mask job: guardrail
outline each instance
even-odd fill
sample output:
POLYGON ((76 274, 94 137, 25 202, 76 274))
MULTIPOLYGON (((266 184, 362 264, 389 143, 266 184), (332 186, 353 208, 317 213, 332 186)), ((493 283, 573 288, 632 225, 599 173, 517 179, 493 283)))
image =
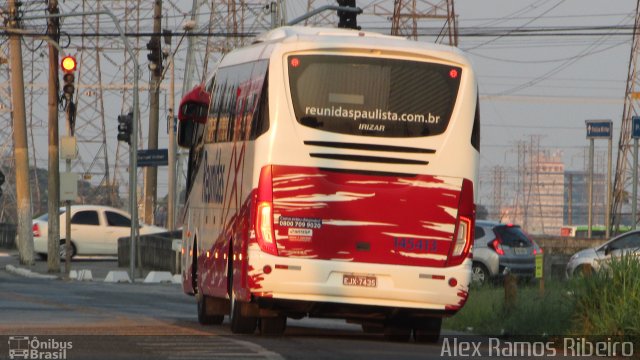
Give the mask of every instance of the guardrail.
MULTIPOLYGON (((176 231, 139 236, 141 261, 140 265, 143 269, 152 270, 169 271, 174 274, 180 273, 180 264, 176 260, 176 252, 173 248, 173 240, 182 238, 182 230, 176 231)), ((130 255, 130 237, 123 237, 118 239, 118 267, 128 267, 130 255)))
POLYGON ((0 223, 0 248, 10 249, 14 249, 16 245, 15 243, 16 231, 17 228, 15 224, 5 223, 0 223))
POLYGON ((531 236, 544 251, 544 264, 543 273, 545 278, 551 278, 564 279, 566 266, 571 256, 580 250, 596 246, 605 242, 605 239, 588 239, 554 236, 531 236))
POLYGON ((580 250, 596 246, 602 244, 608 240, 602 239, 586 239, 569 237, 551 236, 531 236, 546 253, 563 254, 567 254, 571 255, 580 250))

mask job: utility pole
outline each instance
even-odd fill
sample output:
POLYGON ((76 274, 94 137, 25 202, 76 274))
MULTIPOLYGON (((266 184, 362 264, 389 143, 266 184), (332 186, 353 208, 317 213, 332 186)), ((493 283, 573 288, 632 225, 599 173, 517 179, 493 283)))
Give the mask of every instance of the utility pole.
POLYGON ((169 52, 169 71, 171 72, 170 76, 170 92, 168 121, 167 123, 169 127, 168 130, 169 141, 168 150, 168 200, 166 226, 170 232, 171 231, 175 230, 176 198, 176 150, 175 117, 175 75, 174 56, 173 49, 171 49, 171 36, 167 36, 165 39, 165 43, 170 47, 169 52))
MULTIPOLYGON (((9 35, 10 51, 10 60, 13 114, 13 131, 16 183, 17 216, 18 220, 17 229, 17 240, 20 264, 33 265, 33 255, 34 247, 33 243, 31 201, 29 174, 29 161, 28 156, 24 91, 23 66, 21 48, 21 36, 11 31, 9 35)), ((9 19, 7 25, 8 29, 18 29, 18 17, 17 0, 9 0, 9 19)))
MULTIPOLYGON (((48 175, 48 213, 49 217, 48 236, 48 272, 52 273, 60 271, 59 245, 60 231, 59 211, 60 195, 59 151, 58 108, 59 84, 58 79, 58 51, 56 47, 49 43, 49 78, 48 101, 48 175)), ((59 39, 59 18, 53 17, 48 19, 48 34, 52 41, 57 43, 59 39)), ((49 8, 48 10, 50 14, 59 14, 58 0, 49 0, 49 8)))
MULTIPOLYGON (((160 36, 161 30, 162 4, 162 0, 154 0, 154 16, 153 34, 147 47, 151 52, 147 56, 150 61, 149 68, 151 71, 151 78, 149 94, 150 101, 149 124, 148 149, 153 150, 158 148, 159 100, 159 90, 162 72, 162 57, 160 36)), ((157 167, 153 166, 145 167, 144 196, 144 221, 149 224, 153 224, 153 217, 157 194, 157 167)), ((135 168, 130 171, 136 171, 135 168)))

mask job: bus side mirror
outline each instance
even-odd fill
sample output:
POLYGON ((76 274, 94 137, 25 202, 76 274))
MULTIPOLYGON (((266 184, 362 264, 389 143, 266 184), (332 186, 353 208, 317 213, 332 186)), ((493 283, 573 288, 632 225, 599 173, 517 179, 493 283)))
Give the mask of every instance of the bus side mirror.
POLYGON ((178 144, 179 146, 188 148, 196 145, 203 130, 207 119, 207 104, 197 102, 187 101, 180 106, 178 117, 179 120, 178 125, 178 144))
POLYGON ((201 124, 190 121, 180 121, 178 125, 178 132, 177 139, 178 145, 182 147, 189 148, 196 145, 198 136, 199 130, 202 126, 201 124))

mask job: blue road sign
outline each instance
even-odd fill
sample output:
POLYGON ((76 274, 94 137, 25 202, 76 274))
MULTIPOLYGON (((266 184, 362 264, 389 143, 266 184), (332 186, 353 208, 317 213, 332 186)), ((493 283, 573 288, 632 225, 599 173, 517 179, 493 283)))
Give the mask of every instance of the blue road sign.
POLYGON ((587 139, 604 138, 611 139, 612 133, 612 120, 586 120, 587 134, 587 139))
POLYGON ((137 167, 156 166, 164 166, 168 165, 168 149, 154 149, 150 150, 137 150, 137 167))
POLYGON ((640 116, 633 116, 632 119, 632 138, 640 138, 640 116))

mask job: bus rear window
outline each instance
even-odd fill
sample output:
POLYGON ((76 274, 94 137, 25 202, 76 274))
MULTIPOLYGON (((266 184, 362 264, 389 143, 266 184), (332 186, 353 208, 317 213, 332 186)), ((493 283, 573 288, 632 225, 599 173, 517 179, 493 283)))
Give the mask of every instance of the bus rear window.
POLYGON ((322 130, 345 134, 387 137, 415 137, 437 135, 445 131, 450 120, 460 84, 462 68, 446 65, 413 61, 350 56, 314 55, 294 55, 288 57, 290 87, 296 119, 300 124, 322 130))

